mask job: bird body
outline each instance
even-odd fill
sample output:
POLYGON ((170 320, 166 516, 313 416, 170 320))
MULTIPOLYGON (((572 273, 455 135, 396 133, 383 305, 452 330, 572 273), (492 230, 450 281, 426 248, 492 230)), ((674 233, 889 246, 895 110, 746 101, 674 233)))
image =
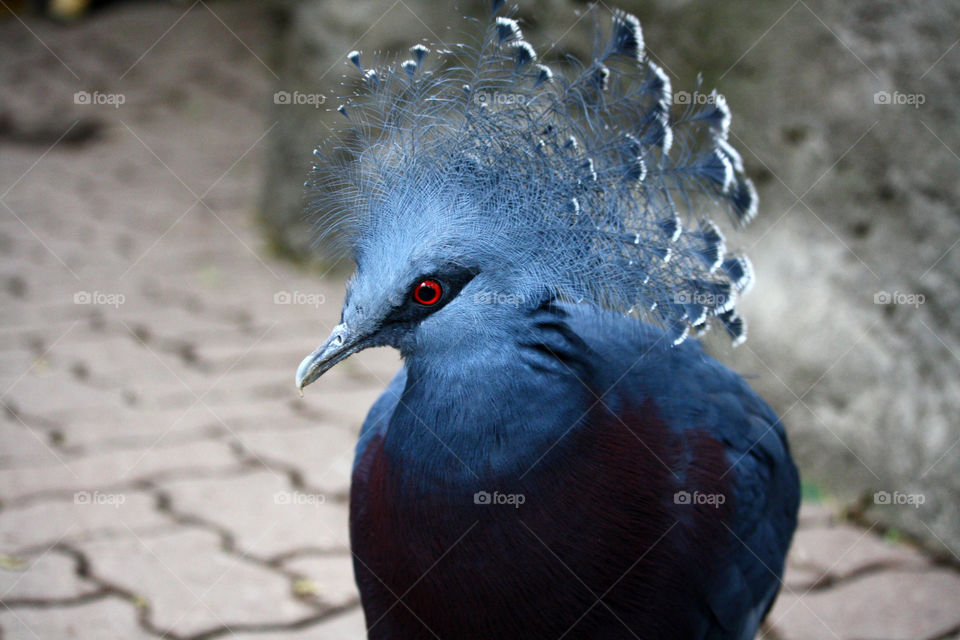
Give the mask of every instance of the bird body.
POLYGON ((778 419, 739 377, 709 357, 692 341, 673 348, 663 331, 621 316, 581 307, 549 307, 518 316, 513 339, 453 370, 410 358, 369 414, 358 445, 351 498, 351 542, 371 638, 751 638, 779 587, 778 572, 796 521, 796 475, 778 419))
POLYGON ((340 361, 367 346, 393 346, 403 355, 404 366, 372 408, 359 436, 351 490, 351 546, 370 638, 638 638, 654 640, 752 639, 776 595, 795 522, 800 488, 781 422, 743 379, 710 357, 687 335, 718 326, 737 344, 747 335, 735 305, 754 277, 747 257, 728 251, 724 235, 704 212, 724 207, 738 225, 756 214, 756 194, 728 137, 731 113, 715 92, 676 113, 668 76, 646 56, 638 20, 614 11, 609 35, 587 63, 548 68, 497 0, 491 20, 479 41, 440 52, 415 44, 409 60, 382 68, 364 68, 359 51, 347 57, 362 72, 356 98, 340 107, 347 131, 334 149, 321 152, 310 185, 322 228, 346 236, 357 269, 348 284, 340 324, 296 372, 300 390, 340 361))

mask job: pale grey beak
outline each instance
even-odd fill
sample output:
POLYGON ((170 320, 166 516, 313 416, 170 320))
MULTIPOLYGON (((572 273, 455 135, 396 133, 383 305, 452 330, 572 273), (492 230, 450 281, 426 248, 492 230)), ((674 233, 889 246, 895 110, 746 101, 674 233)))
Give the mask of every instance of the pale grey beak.
POLYGON ((348 356, 362 348, 361 340, 352 333, 350 329, 344 322, 334 328, 331 334, 323 344, 301 362, 296 373, 296 384, 302 395, 303 388, 318 379, 321 375, 348 356))

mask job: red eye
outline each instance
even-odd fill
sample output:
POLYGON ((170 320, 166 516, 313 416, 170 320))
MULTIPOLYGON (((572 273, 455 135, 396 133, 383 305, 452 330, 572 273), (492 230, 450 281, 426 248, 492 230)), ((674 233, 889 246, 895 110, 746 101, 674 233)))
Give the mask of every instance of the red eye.
POLYGON ((419 284, 414 288, 413 295, 415 301, 423 305, 430 306, 436 304, 440 299, 442 295, 442 289, 439 283, 432 280, 425 280, 419 284))

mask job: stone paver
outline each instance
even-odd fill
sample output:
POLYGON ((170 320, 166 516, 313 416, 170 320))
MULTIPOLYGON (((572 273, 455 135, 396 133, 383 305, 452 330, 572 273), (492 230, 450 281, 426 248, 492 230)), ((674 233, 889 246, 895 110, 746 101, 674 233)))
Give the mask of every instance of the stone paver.
POLYGON ((193 443, 168 447, 162 446, 98 454, 77 458, 63 456, 50 466, 7 469, 0 470, 0 484, 4 497, 10 500, 40 494, 58 492, 62 493, 93 492, 99 489, 119 485, 129 485, 138 480, 160 476, 181 474, 192 471, 202 473, 233 468, 239 464, 236 456, 232 454, 227 444, 214 441, 200 441, 193 443))
POLYGON ((149 604, 151 621, 155 627, 186 636, 223 627, 237 628, 268 624, 285 624, 308 618, 317 611, 294 597, 287 578, 274 570, 222 551, 220 538, 213 533, 195 529, 185 529, 177 532, 139 537, 131 536, 110 540, 82 543, 77 545, 89 559, 91 573, 99 579, 135 594, 149 604))
POLYGON ((266 432, 244 434, 241 439, 243 446, 259 460, 280 460, 293 465, 304 472, 304 481, 308 486, 315 487, 331 495, 344 495, 348 492, 353 461, 353 454, 357 439, 356 433, 338 426, 315 424, 308 428, 274 433, 266 432))
POLYGON ((325 494, 293 487, 282 474, 265 471, 235 477, 188 480, 167 483, 163 490, 169 495, 172 510, 178 514, 201 519, 233 535, 237 549, 240 553, 265 560, 301 549, 343 550, 348 548, 347 509, 344 504, 335 502, 325 494))
POLYGON ((954 572, 945 570, 909 571, 894 570, 864 576, 831 589, 812 593, 783 593, 773 609, 769 619, 781 640, 821 640, 825 638, 838 638, 842 640, 861 640, 867 638, 880 638, 892 640, 934 640, 955 629, 960 628, 960 582, 954 572))
POLYGON ((847 525, 839 525, 831 527, 817 526, 801 529, 796 536, 792 550, 791 563, 820 573, 833 579, 841 579, 870 568, 879 566, 921 569, 928 567, 930 563, 924 556, 904 545, 890 543, 863 530, 847 525))
POLYGON ((283 563, 283 568, 302 576, 298 591, 328 606, 339 608, 358 601, 359 595, 354 585, 345 583, 341 576, 351 574, 353 569, 351 553, 332 555, 310 555, 294 558, 283 563))
POLYGON ((0 553, 16 556, 27 551, 45 551, 58 543, 67 543, 84 538, 107 538, 125 534, 129 531, 142 532, 173 526, 173 521, 155 508, 156 498, 149 494, 133 491, 118 491, 114 492, 79 492, 74 495, 8 508, 0 516, 0 553))
MULTIPOLYGON (((263 118, 273 90, 267 42, 271 17, 262 2, 203 2, 189 10, 171 3, 121 3, 69 29, 24 17, 33 33, 14 20, 0 21, 0 110, 10 120, 0 130, 0 497, 0 638, 93 638, 138 640, 171 632, 179 639, 202 633, 242 640, 341 640, 365 637, 348 547, 346 496, 355 439, 367 409, 400 365, 392 349, 368 350, 340 364, 301 400, 292 386, 296 365, 323 340, 338 318, 343 280, 309 273, 270 257, 252 221, 264 135, 274 124, 263 118), (76 90, 123 93, 127 101, 119 108, 74 104, 76 90), (40 41, 46 42, 69 70, 40 41)), ((784 592, 772 615, 775 639, 932 640, 959 628, 960 577, 951 569, 933 565, 922 553, 841 521, 828 504, 805 502, 784 592)))
POLYGON ((4 444, 4 449, 0 454, 0 469, 15 466, 39 466, 47 464, 55 464, 57 454, 49 447, 47 432, 42 426, 31 424, 31 418, 24 416, 13 417, 8 416, 4 419, 0 419, 0 439, 4 444))
POLYGON ((98 592, 101 588, 94 583, 78 575, 78 560, 70 555, 52 551, 28 557, 18 558, 4 555, 4 561, 0 567, 0 601, 10 605, 20 601, 72 600, 98 592))
POLYGON ((260 633, 242 637, 244 640, 338 640, 361 639, 366 637, 366 624, 363 616, 358 607, 349 612, 334 616, 318 624, 295 630, 287 630, 270 633, 260 633))
POLYGON ((130 603, 112 598, 79 605, 67 606, 50 609, 22 608, 12 609, 0 609, 0 625, 4 629, 3 640, 85 640, 95 637, 99 640, 145 640, 158 637, 146 632, 138 623, 136 610, 130 603))
POLYGON ((802 594, 808 590, 822 583, 827 577, 823 571, 805 567, 799 567, 793 562, 789 560, 783 579, 783 589, 786 591, 796 591, 802 594))

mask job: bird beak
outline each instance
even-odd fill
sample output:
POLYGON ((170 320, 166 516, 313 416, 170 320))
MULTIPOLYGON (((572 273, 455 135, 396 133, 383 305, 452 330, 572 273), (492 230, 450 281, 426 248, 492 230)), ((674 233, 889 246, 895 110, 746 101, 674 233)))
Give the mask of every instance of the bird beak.
POLYGON ((296 385, 302 396, 304 387, 315 381, 324 373, 336 364, 350 355, 363 348, 361 336, 356 336, 344 322, 334 328, 330 336, 325 340, 321 346, 303 360, 299 366, 296 375, 296 385))

